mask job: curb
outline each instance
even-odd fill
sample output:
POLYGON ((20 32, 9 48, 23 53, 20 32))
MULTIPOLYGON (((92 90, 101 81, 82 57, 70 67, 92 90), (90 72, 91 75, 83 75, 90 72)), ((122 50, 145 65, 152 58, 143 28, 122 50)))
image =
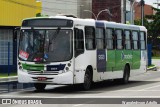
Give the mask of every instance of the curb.
POLYGON ((152 66, 154 67, 147 68, 147 71, 157 71, 157 67, 156 66, 152 66))
POLYGON ((1 77, 0 79, 0 83, 13 82, 18 81, 18 77, 16 76, 12 76, 8 77, 1 77))

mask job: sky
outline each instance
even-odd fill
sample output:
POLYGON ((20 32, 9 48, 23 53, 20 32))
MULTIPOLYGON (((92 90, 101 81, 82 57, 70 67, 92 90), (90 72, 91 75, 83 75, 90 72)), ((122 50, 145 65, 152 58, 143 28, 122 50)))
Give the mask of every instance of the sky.
MULTIPOLYGON (((157 7, 157 5, 152 3, 158 3, 156 2, 158 1, 156 0, 144 0, 145 2, 145 4, 147 4, 151 5, 155 7, 157 7)), ((159 1, 158 4, 159 2, 160 4, 160 0, 158 0, 159 1)), ((141 0, 136 0, 139 1, 141 0)))

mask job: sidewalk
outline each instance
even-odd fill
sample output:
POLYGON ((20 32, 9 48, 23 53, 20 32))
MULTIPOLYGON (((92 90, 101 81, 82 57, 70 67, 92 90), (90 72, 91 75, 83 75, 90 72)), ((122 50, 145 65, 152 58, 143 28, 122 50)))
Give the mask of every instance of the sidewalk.
POLYGON ((147 71, 152 71, 150 70, 154 71, 157 71, 157 66, 155 66, 147 68, 147 71))
POLYGON ((18 77, 16 76, 11 76, 7 77, 0 77, 0 83, 2 83, 13 82, 18 81, 18 77))
POLYGON ((18 83, 18 77, 16 76, 11 76, 7 77, 1 77, 0 80, 0 88, 1 86, 0 90, 0 94, 3 93, 7 93, 5 92, 9 93, 7 92, 12 92, 24 89, 29 89, 34 87, 34 85, 30 83, 24 83, 26 84, 20 83, 18 83))

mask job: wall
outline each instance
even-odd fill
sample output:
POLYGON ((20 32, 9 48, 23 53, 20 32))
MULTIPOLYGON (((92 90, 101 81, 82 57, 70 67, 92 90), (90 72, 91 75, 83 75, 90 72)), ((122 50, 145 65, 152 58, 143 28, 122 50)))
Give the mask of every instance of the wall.
MULTIPOLYGON (((137 20, 141 19, 141 7, 139 3, 137 3, 139 2, 135 3, 134 7, 135 13, 135 20, 137 20)), ((152 6, 145 4, 144 9, 144 15, 153 15, 154 13, 152 9, 152 6)))
POLYGON ((20 26, 21 24, 22 19, 30 17, 35 17, 37 12, 41 12, 41 2, 36 2, 36 0, 1 0, 0 3, 0 26, 20 26))
POLYGON ((100 12, 100 11, 105 9, 109 9, 111 14, 114 16, 112 17, 111 17, 107 14, 109 13, 104 12, 99 15, 98 19, 103 20, 109 20, 117 22, 121 22, 121 0, 92 0, 92 9, 93 13, 95 13, 97 17, 98 12, 100 12))
POLYGON ((42 14, 45 15, 54 16, 58 14, 71 14, 77 16, 77 4, 79 0, 42 0, 42 14))

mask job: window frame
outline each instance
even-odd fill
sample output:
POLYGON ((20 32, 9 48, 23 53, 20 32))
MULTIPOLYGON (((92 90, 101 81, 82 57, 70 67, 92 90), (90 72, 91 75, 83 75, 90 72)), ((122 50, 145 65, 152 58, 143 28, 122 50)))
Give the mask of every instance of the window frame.
POLYGON ((115 33, 115 29, 111 27, 106 27, 105 30, 105 48, 108 50, 115 50, 116 48, 116 44, 115 33), (113 32, 112 37, 113 38, 107 38, 106 32, 107 34, 107 29, 112 30, 112 34, 113 32), (107 44, 108 40, 112 40, 113 44, 112 42, 112 46, 113 48, 112 49, 107 47, 107 44))
POLYGON ((140 40, 139 31, 137 30, 132 30, 131 34, 132 36, 132 49, 135 50, 139 50, 140 49, 139 38, 140 40), (134 40, 133 37, 133 32, 137 32, 137 39, 139 40, 134 40), (137 49, 134 49, 134 41, 137 41, 137 49))
POLYGON ((132 36, 131 38, 132 34, 131 36, 131 30, 129 29, 124 29, 124 47, 125 50, 132 50, 132 36), (130 49, 126 49, 126 43, 125 45, 126 39, 128 42, 128 39, 125 38, 126 37, 125 32, 125 31, 129 31, 130 34, 129 35, 130 47, 130 49))
POLYGON ((115 34, 115 46, 116 44, 115 49, 117 50, 121 50, 125 49, 124 46, 124 30, 120 28, 115 28, 114 32, 115 34), (117 39, 116 29, 117 30, 121 30, 122 32, 122 34, 121 37, 122 35, 121 39, 117 39), (122 48, 120 49, 117 48, 118 44, 117 45, 117 40, 122 40, 122 48))
POLYGON ((86 26, 84 27, 84 31, 85 37, 84 35, 85 41, 85 49, 88 50, 96 50, 96 46, 95 33, 95 27, 93 26, 86 26), (87 38, 86 33, 86 29, 88 28, 93 28, 93 38, 87 38), (92 39, 93 41, 93 49, 87 49, 87 45, 86 47, 87 43, 87 39, 92 39))
POLYGON ((74 28, 74 52, 75 50, 74 54, 75 52, 75 57, 79 56, 79 55, 84 53, 85 49, 84 40, 84 30, 82 29, 74 28), (77 50, 76 45, 79 44, 79 42, 82 42, 83 47, 82 45, 83 49, 78 49, 77 50), (78 38, 76 33, 78 33, 75 31, 78 31, 79 34, 79 31, 83 31, 81 33, 82 35, 81 36, 83 37, 79 38, 78 38), (79 50, 83 50, 81 52, 77 54, 76 51, 79 50))
POLYGON ((101 48, 97 48, 97 40, 103 40, 103 48, 101 49, 105 49, 105 31, 104 27, 96 27, 95 32, 95 41, 96 49, 100 49, 101 48), (103 30, 103 37, 101 38, 97 38, 96 35, 96 30, 99 29, 103 30))
POLYGON ((146 50, 147 49, 146 44, 146 38, 147 40, 146 36, 146 32, 144 31, 139 31, 139 46, 140 48, 138 49, 142 50, 146 50), (141 49, 141 41, 144 41, 145 43, 145 49, 141 49), (141 40, 141 32, 145 33, 144 34, 144 40, 141 40))

